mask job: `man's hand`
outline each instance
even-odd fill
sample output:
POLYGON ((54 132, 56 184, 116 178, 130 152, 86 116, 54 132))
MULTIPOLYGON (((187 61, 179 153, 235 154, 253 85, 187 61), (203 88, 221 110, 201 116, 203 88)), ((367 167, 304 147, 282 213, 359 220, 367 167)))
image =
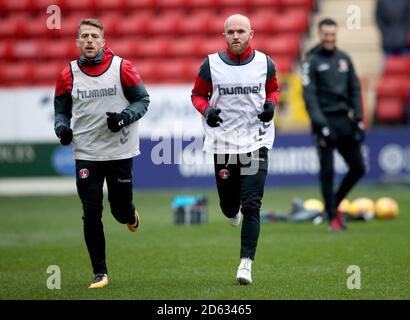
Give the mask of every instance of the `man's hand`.
POLYGON ((333 145, 336 141, 336 137, 334 132, 327 126, 325 126, 321 128, 318 134, 319 142, 319 144, 323 147, 329 146, 333 145))
POLYGON ((263 106, 264 110, 264 111, 256 116, 263 122, 268 122, 272 121, 274 114, 275 105, 272 101, 268 100, 267 99, 263 106))
POLYGON ((70 144, 72 140, 73 136, 73 132, 72 129, 66 126, 59 126, 59 127, 55 129, 55 132, 60 141, 61 144, 65 146, 70 144))
POLYGON ((365 127, 363 122, 361 121, 359 121, 354 124, 354 137, 353 135, 354 140, 359 142, 363 142, 365 138, 365 127))
POLYGON ((363 142, 365 138, 365 126, 363 122, 362 123, 362 118, 360 117, 355 116, 355 114, 353 110, 351 110, 348 112, 348 116, 351 120, 353 124, 353 137, 354 141, 361 142, 363 142))
POLYGON ((128 125, 130 121, 129 116, 124 112, 120 113, 106 112, 107 117, 108 115, 107 122, 108 128, 113 132, 117 132, 121 130, 123 127, 128 125))
POLYGON ((217 127, 223 122, 222 118, 218 117, 221 112, 221 111, 222 110, 209 107, 205 110, 204 115, 204 116, 208 125, 211 127, 217 127))

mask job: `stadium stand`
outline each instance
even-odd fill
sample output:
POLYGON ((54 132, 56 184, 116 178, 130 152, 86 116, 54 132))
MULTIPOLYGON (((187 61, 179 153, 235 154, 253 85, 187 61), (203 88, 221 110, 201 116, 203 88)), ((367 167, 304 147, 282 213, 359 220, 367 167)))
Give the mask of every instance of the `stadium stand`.
POLYGON ((375 112, 375 121, 379 124, 405 124, 409 115, 409 103, 408 105, 410 88, 410 56, 396 56, 387 56, 385 60, 383 72, 376 89, 377 101, 375 112))
MULTIPOLYGON (((377 90, 376 88, 377 102, 375 112, 375 122, 378 124, 405 124, 407 120, 409 92, 410 92, 410 72, 406 71, 406 65, 402 64, 402 69, 397 69, 396 60, 398 61, 397 57, 387 57, 384 72, 378 83, 377 90)), ((405 59, 401 60, 406 63, 405 59)))
POLYGON ((385 69, 384 71, 386 75, 406 75, 410 74, 410 56, 390 56, 386 59, 385 64, 385 69))
POLYGON ((78 52, 74 40, 79 20, 88 17, 96 17, 101 20, 105 28, 107 43, 117 54, 136 63, 145 82, 192 83, 203 58, 207 54, 221 50, 226 46, 222 35, 222 25, 227 16, 236 12, 247 14, 251 18, 256 33, 254 39, 255 47, 271 56, 277 65, 277 69, 282 73, 291 72, 294 63, 300 58, 301 41, 308 30, 310 17, 314 4, 314 0, 98 0, 28 0, 14 1, 0 0, 0 59, 0 86, 54 85, 59 71, 59 67, 67 64, 69 60, 77 58, 78 52), (62 14, 61 29, 47 29, 47 7, 52 4, 59 5, 62 14))
MULTIPOLYGON (((326 17, 332 17, 338 24, 337 42, 339 47, 351 55, 362 84, 362 97, 365 117, 367 126, 376 125, 410 125, 410 106, 409 101, 410 81, 410 63, 408 57, 388 56, 383 56, 380 32, 377 27, 374 16, 376 1, 372 0, 357 0, 353 3, 336 0, 320 1, 320 7, 316 14, 310 16, 311 32, 303 43, 301 50, 302 56, 319 41, 316 30, 317 22, 326 17), (355 21, 360 23, 359 29, 348 27, 349 16, 346 12, 347 8, 356 10, 360 9, 360 19, 355 21)), ((288 2, 293 0, 286 0, 281 3, 288 2)), ((409 35, 409 49, 410 47, 410 33, 409 35)))

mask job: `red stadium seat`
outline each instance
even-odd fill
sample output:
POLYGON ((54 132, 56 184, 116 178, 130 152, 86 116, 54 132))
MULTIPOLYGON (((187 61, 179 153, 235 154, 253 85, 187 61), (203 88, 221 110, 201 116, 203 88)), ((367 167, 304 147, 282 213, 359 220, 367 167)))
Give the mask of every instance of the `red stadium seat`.
POLYGON ((224 30, 224 23, 227 17, 228 16, 222 15, 218 15, 216 16, 212 16, 208 24, 206 32, 210 33, 212 35, 222 34, 224 30))
POLYGON ((292 10, 287 10, 283 13, 277 16, 273 22, 275 25, 278 32, 287 33, 302 33, 306 31, 308 24, 308 18, 309 12, 304 10, 296 9, 292 10))
MULTIPOLYGON (((78 58, 79 51, 75 44, 78 25, 81 19, 95 17, 100 19, 104 27, 107 41, 106 46, 125 59, 135 61, 144 81, 151 83, 159 82, 164 83, 190 83, 194 81, 201 63, 206 55, 225 50, 227 45, 222 33, 225 20, 231 13, 242 12, 250 16, 255 34, 253 41, 255 48, 270 55, 276 64, 278 72, 283 73, 291 71, 294 58, 298 57, 300 36, 307 27, 310 6, 314 4, 312 0, 53 0, 24 0, 18 1, 0 0, 0 10, 6 13, 5 18, 0 19, 0 39, 1 79, 7 79, 7 85, 54 83, 56 70, 61 68, 61 61, 67 63, 71 60, 78 58), (61 30, 48 30, 46 8, 52 4, 59 5, 62 15, 61 30), (10 60, 18 76, 11 75, 10 60), (202 40, 199 35, 205 36, 202 40)), ((387 61, 386 66, 387 75, 396 74, 405 69, 400 61, 387 61)), ((387 89, 381 89, 382 95, 387 89)))
POLYGON ((187 3, 189 7, 194 8, 214 8, 216 4, 217 1, 213 0, 187 0, 187 3))
POLYGON ((43 50, 41 57, 45 59, 50 59, 55 60, 60 59, 64 59, 68 61, 78 58, 79 54, 79 50, 76 46, 75 41, 71 39, 62 39, 60 40, 46 41, 42 42, 43 50))
POLYGON ((262 7, 266 8, 279 7, 281 0, 252 0, 252 7, 262 7))
POLYGON ((151 19, 148 24, 148 32, 149 32, 155 35, 160 34, 164 34, 175 35, 179 30, 179 23, 181 19, 181 16, 177 14, 173 13, 164 13, 151 19))
POLYGON ((201 60, 193 59, 145 59, 136 62, 136 67, 145 83, 193 83, 198 73, 201 62, 201 60))
POLYGON ((186 60, 182 60, 184 66, 182 75, 179 77, 180 83, 187 83, 191 85, 195 82, 195 80, 198 75, 199 69, 202 62, 202 60, 200 59, 190 59, 186 60))
POLYGON ((410 56, 388 56, 385 61, 384 72, 385 75, 410 75, 410 56))
POLYGON ((400 98, 388 97, 390 98, 380 98, 377 102, 375 113, 375 120, 380 123, 402 123, 405 118, 405 111, 402 102, 400 98))
POLYGON ((185 38, 181 38, 171 41, 169 44, 169 48, 168 55, 176 57, 194 57, 198 55, 198 47, 199 43, 201 40, 196 37, 183 37, 185 38))
POLYGON ((44 53, 44 47, 42 46, 42 42, 34 40, 20 40, 15 42, 13 48, 13 52, 14 58, 19 59, 30 59, 35 60, 42 56, 44 53))
POLYGON ((208 28, 208 24, 211 18, 211 12, 209 11, 201 11, 188 15, 182 19, 181 20, 179 24, 180 32, 185 34, 198 33, 202 33, 208 28))
POLYGON ((199 56, 204 57, 207 55, 225 50, 227 46, 224 38, 221 34, 221 36, 207 39, 204 41, 199 43, 198 48, 199 56))
POLYGON ((280 4, 281 6, 286 8, 293 7, 301 7, 305 9, 310 10, 313 6, 313 0, 280 0, 280 4))
POLYGON ((157 60, 148 59, 146 60, 140 60, 135 63, 138 71, 144 83, 152 83, 157 81, 159 77, 160 77, 158 67, 159 69, 157 60))
POLYGON ((71 37, 73 40, 77 38, 77 31, 78 25, 81 19, 73 18, 69 18, 67 19, 63 19, 62 22, 62 26, 60 30, 58 30, 58 32, 59 36, 64 37, 71 37))
POLYGON ((296 57, 299 53, 299 37, 294 35, 287 36, 254 36, 253 42, 256 48, 261 51, 265 53, 274 57, 278 55, 287 55, 292 58, 296 57))
POLYGON ((67 17, 63 17, 61 23, 61 29, 57 31, 60 37, 61 36, 66 37, 70 37, 74 40, 77 36, 77 30, 79 22, 83 19, 89 17, 88 15, 84 14, 74 14, 67 17))
POLYGON ((94 9, 95 4, 96 0, 68 0, 70 1, 65 1, 65 8, 68 10, 73 11, 86 10, 90 10, 94 9))
POLYGON ((115 13, 106 13, 101 15, 100 20, 104 28, 104 35, 106 39, 118 34, 118 23, 122 18, 122 16, 118 13, 113 12, 115 13))
POLYGON ((275 65, 276 70, 278 74, 282 74, 291 72, 292 71, 293 63, 293 59, 287 56, 279 56, 275 57, 272 57, 273 62, 275 65))
POLYGON ((99 0, 95 2, 95 7, 97 10, 101 10, 104 11, 104 14, 108 13, 112 10, 117 10, 124 9, 125 0, 99 0))
POLYGON ((65 8, 64 5, 64 0, 32 0, 32 4, 33 10, 35 10, 44 14, 44 12, 47 12, 47 8, 51 5, 57 5, 60 9, 61 14, 65 8))
POLYGON ((4 19, 0 19, 0 38, 16 38, 20 37, 24 35, 22 26, 26 17, 21 15, 17 16, 13 15, 9 17, 4 19))
POLYGON ((29 63, 24 63, 18 62, 20 63, 4 63, 0 65, 0 85, 5 86, 15 86, 24 84, 28 85, 32 84, 32 65, 29 63))
POLYGON ((252 24, 252 29, 255 30, 255 37, 257 37, 262 33, 267 33, 271 34, 276 32, 275 25, 273 21, 275 20, 277 15, 276 11, 269 10, 265 10, 261 9, 262 10, 256 10, 250 17, 252 24))
POLYGON ((162 58, 164 55, 168 50, 169 40, 166 38, 152 37, 154 38, 148 39, 142 44, 141 43, 142 49, 136 53, 140 57, 157 57, 162 58))
POLYGON ((16 1, 4 0, 0 0, 0 8, 2 12, 10 12, 23 11, 28 12, 26 11, 31 11, 33 8, 32 4, 32 0, 22 0, 16 1))
POLYGON ((186 2, 188 1, 184 0, 156 0, 156 7, 157 5, 158 9, 167 10, 171 8, 185 8, 187 7, 186 2))
POLYGON ((137 40, 126 38, 121 39, 108 40, 106 44, 106 46, 112 49, 115 55, 117 55, 125 59, 130 60, 128 59, 133 59, 143 54, 144 50, 144 48, 139 44, 137 40))
POLYGON ((124 7, 130 9, 155 9, 156 7, 156 0, 124 0, 124 7))
POLYGON ((406 76, 385 76, 380 79, 377 88, 377 97, 391 97, 400 98, 406 102, 409 88, 409 78, 406 76))
POLYGON ((10 41, 0 40, 0 60, 5 61, 10 60, 14 57, 13 48, 14 47, 13 42, 10 41))
POLYGON ((56 62, 49 63, 51 62, 36 63, 32 67, 33 82, 36 84, 44 84, 55 85, 58 79, 58 77, 61 72, 68 63, 63 63, 60 61, 56 62))
POLYGON ((218 15, 223 17, 225 19, 234 14, 239 14, 248 15, 249 13, 249 12, 246 7, 234 6, 230 6, 232 7, 227 7, 223 8, 220 10, 218 15))
POLYGON ((185 69, 186 67, 185 71, 184 80, 185 82, 189 82, 193 84, 199 72, 200 67, 203 61, 204 57, 201 57, 201 59, 191 59, 187 61, 186 60, 185 69))
POLYGON ((177 59, 171 59, 173 60, 169 60, 163 61, 160 65, 160 75, 161 75, 158 81, 164 83, 180 83, 184 77, 185 75, 185 63, 187 63, 183 60, 177 59))
POLYGON ((22 33, 26 38, 37 37, 46 37, 56 35, 60 34, 58 29, 49 29, 47 25, 47 20, 48 16, 43 13, 36 16, 25 21, 21 26, 22 33))
POLYGON ((127 16, 120 19, 117 23, 117 33, 121 35, 130 37, 136 35, 147 33, 148 23, 152 18, 151 14, 145 11, 146 12, 134 12, 127 16))
POLYGON ((66 16, 63 15, 61 22, 61 29, 59 30, 53 30, 53 34, 59 37, 68 37, 74 40, 75 40, 77 36, 78 26, 81 20, 83 19, 95 17, 94 16, 92 11, 79 11, 66 16))
POLYGON ((234 7, 246 9, 247 5, 248 7, 248 0, 218 0, 218 2, 219 6, 224 7, 234 7))

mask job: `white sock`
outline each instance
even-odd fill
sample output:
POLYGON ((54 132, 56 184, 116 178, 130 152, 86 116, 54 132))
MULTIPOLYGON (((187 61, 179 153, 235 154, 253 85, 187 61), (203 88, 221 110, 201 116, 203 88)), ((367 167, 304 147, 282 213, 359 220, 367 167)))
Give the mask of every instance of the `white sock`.
POLYGON ((252 263, 253 261, 249 258, 241 258, 240 264, 239 267, 241 269, 243 268, 251 270, 252 263))

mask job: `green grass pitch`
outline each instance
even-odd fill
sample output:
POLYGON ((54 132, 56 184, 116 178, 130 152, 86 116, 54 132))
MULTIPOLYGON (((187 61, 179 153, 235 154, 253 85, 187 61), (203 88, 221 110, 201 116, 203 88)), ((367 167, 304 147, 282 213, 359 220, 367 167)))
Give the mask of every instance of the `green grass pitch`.
MULTIPOLYGON (((104 221, 110 284, 105 289, 91 290, 87 288, 93 276, 82 233, 81 206, 77 196, 51 197, 0 197, 0 299, 170 299, 193 299, 197 300, 222 299, 410 299, 410 194, 407 186, 359 186, 349 196, 350 200, 364 195, 375 200, 381 196, 391 196, 399 202, 400 214, 396 220, 349 223, 349 231, 338 234, 327 234, 325 225, 301 224, 262 224, 257 254, 253 267, 253 286, 238 286, 235 281, 236 270, 239 260, 240 229, 229 226, 219 209, 216 190, 176 190, 135 193, 135 202, 140 212, 142 221, 141 228, 137 233, 130 233, 125 226, 117 223, 109 212, 106 196, 104 202, 104 221), (185 226, 174 226, 171 205, 172 197, 178 194, 195 194, 204 193, 209 199, 209 221, 207 225, 185 226), (48 275, 46 271, 49 265, 59 265, 61 272, 61 290, 49 290, 46 285, 48 275), (346 283, 350 275, 346 271, 349 265, 359 265, 361 273, 361 289, 348 290, 346 283)), ((288 210, 291 198, 297 196, 304 198, 319 197, 317 187, 266 189, 262 210, 288 210)))

